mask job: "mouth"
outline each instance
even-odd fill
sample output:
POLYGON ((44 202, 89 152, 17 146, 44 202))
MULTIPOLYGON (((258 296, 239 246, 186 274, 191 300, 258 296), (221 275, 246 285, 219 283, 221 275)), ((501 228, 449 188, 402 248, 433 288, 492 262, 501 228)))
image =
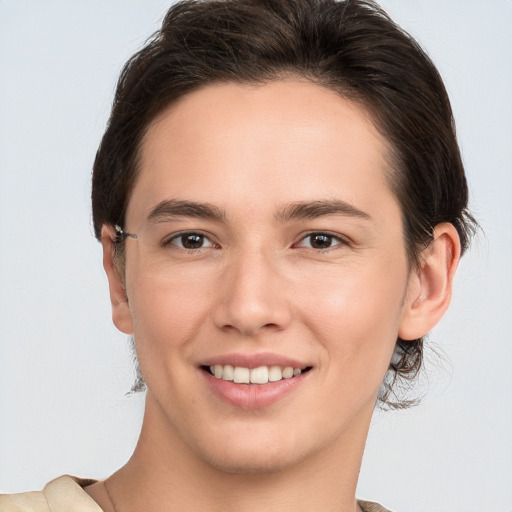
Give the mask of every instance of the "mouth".
MULTIPOLYGON (((199 366, 199 371, 204 377, 203 381, 212 394, 228 405, 247 411, 266 408, 278 403, 287 397, 287 403, 311 381, 311 376, 315 367, 304 360, 291 358, 283 354, 267 352, 258 353, 233 353, 213 356, 202 361, 199 366)), ((270 407, 269 411, 276 410, 270 407)))
POLYGON ((202 370, 217 379, 238 384, 246 385, 250 386, 255 385, 264 385, 273 382, 278 382, 284 380, 290 380, 310 371, 312 367, 308 366, 301 368, 289 366, 281 366, 275 365, 250 368, 241 366, 225 365, 216 364, 209 366, 201 366, 202 370))

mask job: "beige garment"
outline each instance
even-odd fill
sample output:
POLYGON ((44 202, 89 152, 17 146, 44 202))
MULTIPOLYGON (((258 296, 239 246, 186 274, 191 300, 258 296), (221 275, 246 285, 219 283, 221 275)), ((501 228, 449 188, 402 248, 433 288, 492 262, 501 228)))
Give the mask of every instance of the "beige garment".
MULTIPOLYGON (((102 510, 82 488, 95 482, 94 480, 80 479, 66 475, 58 478, 48 483, 42 491, 5 495, 0 495, 0 512, 102 512, 102 510)), ((364 512, 391 512, 377 504, 364 501, 360 501, 359 504, 364 512)))
POLYGON ((42 491, 7 495, 0 495, 0 512, 102 512, 102 510, 96 503, 82 488, 95 482, 92 480, 80 479, 65 475, 53 480, 46 485, 42 491))

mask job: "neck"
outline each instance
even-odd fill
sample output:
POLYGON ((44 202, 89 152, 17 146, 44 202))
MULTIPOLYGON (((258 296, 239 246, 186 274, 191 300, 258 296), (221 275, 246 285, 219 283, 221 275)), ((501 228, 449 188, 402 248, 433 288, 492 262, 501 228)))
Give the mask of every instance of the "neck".
MULTIPOLYGON (((202 510, 206 512, 232 512, 242 510, 246 512, 259 512, 263 509, 276 509, 284 512, 300 510, 322 510, 326 512, 354 512, 358 510, 355 498, 356 486, 366 437, 371 417, 371 411, 364 415, 360 423, 351 427, 322 451, 306 457, 287 467, 256 472, 227 472, 208 463, 195 453, 177 436, 163 428, 155 428, 159 422, 147 408, 140 439, 132 457, 126 465, 108 479, 108 489, 117 512, 129 512, 143 510, 150 512, 179 512, 191 510, 202 510)), ((106 511, 113 508, 111 503, 103 507, 106 511)))

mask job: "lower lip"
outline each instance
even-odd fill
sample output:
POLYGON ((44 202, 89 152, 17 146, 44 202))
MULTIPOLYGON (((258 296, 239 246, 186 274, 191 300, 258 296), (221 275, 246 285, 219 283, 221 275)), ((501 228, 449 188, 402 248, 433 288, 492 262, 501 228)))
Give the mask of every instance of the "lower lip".
POLYGON ((217 378, 202 369, 201 371, 208 385, 214 394, 229 404, 236 407, 247 410, 253 410, 267 407, 286 397, 292 393, 302 384, 309 374, 311 370, 298 376, 264 384, 238 384, 231 381, 227 381, 217 378))

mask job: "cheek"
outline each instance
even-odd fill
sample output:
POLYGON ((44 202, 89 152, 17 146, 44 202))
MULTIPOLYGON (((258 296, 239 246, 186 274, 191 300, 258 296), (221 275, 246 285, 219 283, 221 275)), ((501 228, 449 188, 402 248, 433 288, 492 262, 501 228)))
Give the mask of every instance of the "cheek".
POLYGON ((378 265, 373 268, 369 265, 361 268, 352 268, 350 272, 342 272, 325 280, 319 279, 309 288, 308 293, 300 293, 304 301, 301 307, 303 322, 312 333, 312 338, 323 346, 326 364, 336 372, 336 378, 354 386, 369 387, 377 391, 388 367, 397 340, 403 301, 407 283, 406 272, 402 269, 391 270, 389 266, 378 265))
POLYGON ((203 323, 208 309, 207 300, 212 295, 205 291, 203 284, 192 280, 185 281, 181 280, 154 278, 150 277, 134 280, 131 284, 133 289, 138 291, 132 298, 128 292, 133 325, 133 330, 140 364, 143 369, 145 360, 151 359, 150 364, 167 364, 172 362, 176 354, 193 339, 203 323))

